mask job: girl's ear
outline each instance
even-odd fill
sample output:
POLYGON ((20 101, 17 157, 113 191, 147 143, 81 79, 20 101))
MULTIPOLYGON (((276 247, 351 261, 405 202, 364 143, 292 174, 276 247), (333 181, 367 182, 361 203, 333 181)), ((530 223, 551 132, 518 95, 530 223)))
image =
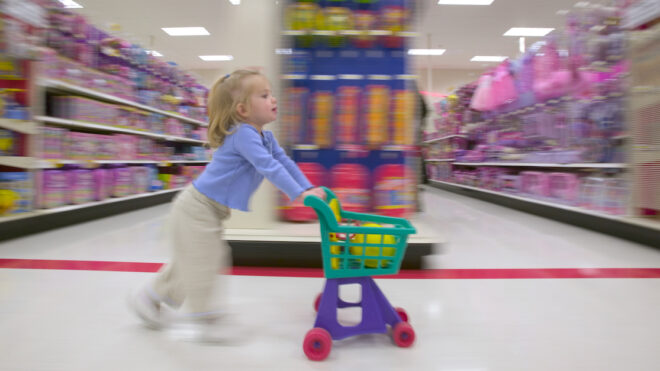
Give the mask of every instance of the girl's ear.
POLYGON ((247 106, 243 103, 239 103, 237 106, 237 112, 240 116, 244 118, 248 116, 248 110, 247 106))

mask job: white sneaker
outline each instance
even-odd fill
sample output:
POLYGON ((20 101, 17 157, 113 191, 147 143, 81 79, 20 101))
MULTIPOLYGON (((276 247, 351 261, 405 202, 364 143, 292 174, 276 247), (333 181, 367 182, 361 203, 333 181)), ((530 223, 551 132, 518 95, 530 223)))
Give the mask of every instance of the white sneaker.
POLYGON ((129 295, 129 305, 132 309, 143 322, 145 326, 151 329, 158 330, 162 329, 168 325, 168 322, 164 320, 162 309, 163 304, 151 297, 148 292, 149 289, 144 287, 135 291, 133 294, 129 295))

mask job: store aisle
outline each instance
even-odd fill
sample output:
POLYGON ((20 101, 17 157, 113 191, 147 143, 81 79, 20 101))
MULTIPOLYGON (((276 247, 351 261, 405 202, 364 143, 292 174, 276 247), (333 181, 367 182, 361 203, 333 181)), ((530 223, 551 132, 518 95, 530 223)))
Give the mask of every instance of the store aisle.
MULTIPOLYGON (((381 279, 377 281, 391 302, 407 309, 418 338, 412 349, 397 349, 386 335, 367 336, 335 342, 329 358, 321 364, 310 363, 301 351, 302 339, 315 320, 311 302, 322 287, 323 279, 297 277, 303 270, 278 271, 290 277, 269 277, 267 271, 251 271, 262 276, 236 275, 229 277, 231 306, 246 327, 247 341, 229 346, 208 346, 178 341, 167 334, 144 330, 124 305, 128 290, 151 276, 150 267, 140 263, 160 263, 167 258, 161 229, 167 205, 159 206, 0 244, 0 370, 231 370, 236 369, 327 370, 554 370, 656 370, 659 364, 660 322, 656 319, 660 298, 660 275, 657 270, 645 270, 652 278, 582 279, 478 279, 480 271, 532 268, 579 268, 596 271, 600 268, 660 268, 660 251, 652 249, 442 191, 425 190, 426 219, 446 236, 447 242, 442 251, 428 259, 430 268, 470 269, 473 279, 433 279, 434 275, 411 275, 418 279, 381 279), (8 269, 7 259, 47 259, 67 261, 70 266, 90 270, 53 269, 8 269), (137 263, 124 265, 126 272, 107 271, 102 265, 72 263, 88 260, 137 263)), ((355 312, 340 313, 348 321, 357 319, 355 312)))

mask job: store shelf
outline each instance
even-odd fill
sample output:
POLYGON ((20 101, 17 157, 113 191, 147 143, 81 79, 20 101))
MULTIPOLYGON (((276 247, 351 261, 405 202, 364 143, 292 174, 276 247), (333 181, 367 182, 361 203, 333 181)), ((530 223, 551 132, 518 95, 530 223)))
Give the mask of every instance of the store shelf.
POLYGON ((57 208, 42 210, 0 217, 0 241, 11 239, 85 222, 93 220, 170 202, 175 195, 182 188, 178 188, 109 199, 78 205, 69 205, 57 208))
POLYGON ((172 160, 166 161, 144 160, 84 160, 62 159, 45 159, 30 157, 22 157, 14 156, 10 157, 4 156, 0 156, 0 165, 26 169, 52 169, 64 165, 78 165, 84 167, 96 167, 93 165, 114 164, 155 164, 165 166, 172 164, 187 164, 196 165, 209 163, 209 161, 189 160, 172 160))
POLYGON ((0 128, 6 129, 25 134, 39 134, 38 125, 35 123, 30 121, 10 119, 6 119, 2 118, 4 119, 0 119, 0 128))
POLYGON ((204 144, 204 141, 188 138, 148 132, 124 128, 101 124, 90 123, 81 121, 45 116, 37 116, 35 119, 42 122, 74 128, 85 129, 99 131, 122 133, 138 135, 143 136, 170 141, 191 143, 198 144, 204 144))
POLYGON ((133 200, 147 197, 151 197, 160 195, 177 193, 184 188, 169 189, 126 196, 124 197, 110 198, 100 201, 82 204, 74 205, 68 205, 56 208, 40 210, 36 211, 37 214, 51 214, 82 209, 85 208, 115 203, 123 201, 133 200))
POLYGON ((5 166, 18 168, 23 169, 35 169, 39 168, 39 165, 35 159, 36 158, 24 156, 0 156, 0 166, 5 166))
POLYGON ((437 142, 444 140, 455 138, 467 138, 467 135, 455 134, 454 135, 450 135, 438 138, 436 138, 424 141, 423 144, 429 144, 437 142))
POLYGON ((456 160, 454 159, 426 159, 423 161, 428 162, 452 162, 456 160))
POLYGON ((660 220, 635 217, 610 215, 591 210, 534 199, 450 182, 429 180, 430 187, 452 192, 472 197, 543 217, 566 223, 578 227, 584 228, 658 248, 660 247, 660 220))
POLYGON ((593 168, 620 169, 624 169, 628 167, 628 165, 624 163, 572 163, 568 164, 546 163, 531 163, 509 162, 454 162, 454 165, 472 167, 528 167, 551 168, 582 168, 586 169, 593 168))
POLYGON ((183 121, 201 126, 208 126, 206 122, 200 121, 192 118, 186 117, 176 113, 163 110, 135 102, 104 93, 65 82, 53 79, 46 79, 41 82, 42 86, 48 89, 69 92, 85 96, 96 99, 125 105, 179 119, 183 121))
POLYGON ((501 192, 489 190, 477 187, 470 186, 449 182, 430 180, 431 183, 442 184, 462 188, 468 190, 476 191, 495 195, 523 201, 541 205, 548 206, 570 211, 611 219, 621 219, 621 217, 609 215, 585 209, 574 207, 546 201, 538 200, 526 197, 523 197, 501 192))

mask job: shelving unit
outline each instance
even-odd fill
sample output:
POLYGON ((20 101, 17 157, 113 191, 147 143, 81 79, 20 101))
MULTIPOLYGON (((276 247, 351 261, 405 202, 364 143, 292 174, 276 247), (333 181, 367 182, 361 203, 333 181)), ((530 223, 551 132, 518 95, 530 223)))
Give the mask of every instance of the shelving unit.
POLYGON ((88 97, 108 102, 129 106, 143 110, 160 114, 201 126, 208 126, 206 122, 200 121, 192 118, 186 117, 176 113, 163 110, 145 105, 125 99, 86 88, 75 85, 62 81, 51 79, 44 79, 38 84, 42 87, 48 90, 55 91, 69 92, 74 94, 88 97))
POLYGON ((596 211, 526 197, 443 181, 429 180, 429 185, 425 189, 440 189, 475 198, 543 217, 559 221, 579 227, 625 239, 657 248, 660 247, 660 222, 637 217, 611 215, 596 211))
POLYGON ((144 136, 169 141, 190 143, 203 145, 205 142, 200 140, 163 134, 154 133, 150 132, 124 128, 120 127, 102 124, 90 123, 82 121, 72 120, 46 116, 36 116, 35 120, 45 123, 57 125, 66 127, 99 131, 121 133, 144 136))
POLYGON ((45 209, 13 215, 0 217, 0 241, 59 228, 73 224, 92 220, 169 202, 182 188, 176 188, 132 195, 82 204, 70 205, 49 209, 45 209))
POLYGON ((0 165, 24 169, 51 169, 56 168, 62 165, 79 165, 83 167, 95 167, 99 165, 110 164, 153 164, 162 166, 166 166, 172 164, 178 164, 201 165, 209 163, 209 161, 191 160, 167 160, 163 161, 149 160, 83 160, 61 159, 42 159, 33 157, 19 156, 0 156, 0 165))
POLYGON ((454 159, 426 159, 423 161, 428 162, 452 162, 456 160, 454 159))
POLYGON ((452 164, 457 166, 478 167, 528 167, 551 168, 568 168, 591 169, 625 169, 629 166, 624 163, 570 163, 566 164, 544 163, 495 162, 455 162, 452 164))
POLYGON ((449 139, 458 138, 467 138, 467 136, 466 135, 458 134, 455 134, 451 135, 445 136, 438 138, 436 138, 424 141, 423 144, 429 144, 445 140, 449 139))

